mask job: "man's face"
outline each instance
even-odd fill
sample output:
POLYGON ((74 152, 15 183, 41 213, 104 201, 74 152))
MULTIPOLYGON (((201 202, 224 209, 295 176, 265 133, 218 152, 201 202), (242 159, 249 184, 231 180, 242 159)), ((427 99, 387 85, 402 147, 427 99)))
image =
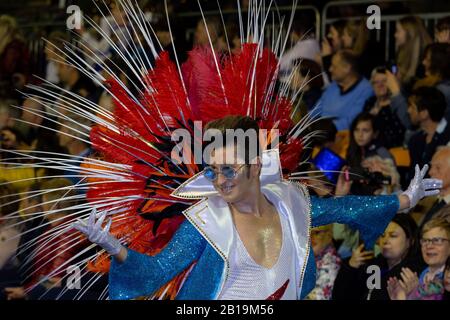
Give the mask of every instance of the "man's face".
POLYGON ((443 186, 440 193, 444 196, 450 193, 450 151, 447 147, 446 149, 437 151, 433 157, 431 161, 431 168, 429 172, 430 176, 435 179, 441 179, 443 182, 443 186))
POLYGON ((221 197, 228 203, 235 203, 245 199, 248 196, 249 192, 258 186, 257 182, 259 181, 259 171, 257 163, 249 165, 243 164, 242 158, 237 156, 233 146, 228 147, 215 149, 211 154, 211 166, 217 174, 217 178, 212 182, 214 187, 221 197), (235 178, 228 179, 220 172, 224 166, 230 166, 235 169, 236 173, 235 178), (224 159, 227 159, 228 154, 234 154, 234 160, 230 163, 224 164, 224 159))
POLYGON ((421 121, 423 121, 425 116, 426 116, 427 111, 419 111, 414 96, 410 96, 408 100, 408 107, 407 111, 409 115, 412 124, 415 125, 419 125, 421 121))
POLYGON ((332 58, 332 62, 329 70, 331 74, 333 80, 339 83, 340 82, 342 81, 350 74, 351 68, 349 64, 343 61, 339 54, 335 54, 332 58))

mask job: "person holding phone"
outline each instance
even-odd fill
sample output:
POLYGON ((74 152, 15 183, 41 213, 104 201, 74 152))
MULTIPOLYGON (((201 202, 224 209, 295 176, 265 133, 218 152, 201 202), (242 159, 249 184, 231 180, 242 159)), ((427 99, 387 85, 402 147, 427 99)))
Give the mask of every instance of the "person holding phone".
MULTIPOLYGON (((386 66, 383 66, 373 69, 370 80, 374 92, 374 96, 368 99, 366 102, 363 110, 371 114, 375 117, 375 121, 379 124, 379 133, 378 140, 380 144, 389 149, 395 147, 402 146, 404 141, 405 132, 406 130, 404 125, 401 120, 402 114, 393 108, 392 101, 392 91, 391 93, 392 84, 388 82, 389 70, 386 66)), ((399 93, 395 89, 395 93, 399 93)))

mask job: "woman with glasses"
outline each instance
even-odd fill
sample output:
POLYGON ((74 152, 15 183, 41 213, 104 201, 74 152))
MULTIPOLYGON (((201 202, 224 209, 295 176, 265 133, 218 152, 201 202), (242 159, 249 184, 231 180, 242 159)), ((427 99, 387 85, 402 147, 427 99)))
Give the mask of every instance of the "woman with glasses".
POLYGON ((421 273, 419 277, 408 268, 402 271, 400 279, 394 278, 390 280, 388 286, 391 299, 400 300, 442 300, 444 295, 444 274, 446 266, 446 262, 450 255, 450 223, 444 219, 432 219, 425 224, 422 230, 420 242, 423 259, 428 267, 421 273))

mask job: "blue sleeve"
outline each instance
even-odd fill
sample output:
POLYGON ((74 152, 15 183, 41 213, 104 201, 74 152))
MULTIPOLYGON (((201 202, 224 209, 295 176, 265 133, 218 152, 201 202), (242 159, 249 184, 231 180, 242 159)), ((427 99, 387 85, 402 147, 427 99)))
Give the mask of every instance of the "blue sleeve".
POLYGON ((372 248, 376 240, 383 232, 387 226, 399 209, 399 201, 397 195, 390 195, 386 196, 350 196, 331 198, 325 198, 311 197, 311 214, 313 227, 334 223, 346 224, 355 229, 359 230, 362 238, 367 248, 372 248))
POLYGON ((109 277, 109 295, 111 300, 120 300, 131 299, 142 296, 147 296, 153 293, 188 267, 191 263, 199 258, 203 251, 206 245, 206 241, 190 222, 186 220, 180 226, 167 246, 158 254, 154 256, 145 255, 132 250, 128 250, 127 259, 122 263, 118 262, 115 258, 112 259, 109 277))

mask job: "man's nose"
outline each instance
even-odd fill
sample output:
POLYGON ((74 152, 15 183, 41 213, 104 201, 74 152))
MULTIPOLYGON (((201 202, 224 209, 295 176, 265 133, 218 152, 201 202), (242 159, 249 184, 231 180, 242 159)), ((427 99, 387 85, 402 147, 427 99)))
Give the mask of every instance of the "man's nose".
POLYGON ((225 176, 220 172, 218 172, 217 175, 217 184, 219 185, 223 184, 226 180, 225 176))

